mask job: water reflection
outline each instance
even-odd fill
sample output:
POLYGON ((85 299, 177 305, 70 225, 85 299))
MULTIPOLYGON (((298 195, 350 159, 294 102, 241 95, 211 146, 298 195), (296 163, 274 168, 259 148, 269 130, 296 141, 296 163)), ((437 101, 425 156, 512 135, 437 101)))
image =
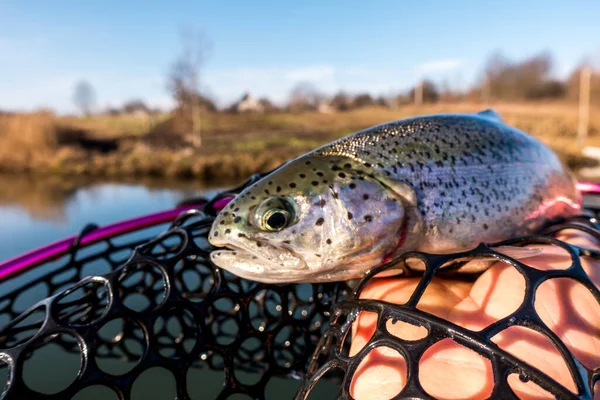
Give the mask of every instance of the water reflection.
POLYGON ((0 260, 4 260, 59 239, 78 233, 87 223, 95 223, 101 225, 173 207, 181 200, 200 195, 213 196, 219 189, 215 187, 207 187, 194 182, 153 181, 119 182, 108 183, 77 179, 68 180, 51 177, 0 176, 0 254, 0 260))

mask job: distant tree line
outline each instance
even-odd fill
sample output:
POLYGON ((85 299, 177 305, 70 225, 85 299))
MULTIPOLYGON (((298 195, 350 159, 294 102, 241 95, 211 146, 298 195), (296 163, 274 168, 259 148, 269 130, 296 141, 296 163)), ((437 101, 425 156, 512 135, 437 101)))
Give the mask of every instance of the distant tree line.
POLYGON ((118 115, 130 115, 134 114, 145 115, 153 115, 158 114, 162 111, 158 108, 154 108, 150 107, 142 100, 138 99, 134 99, 126 102, 120 107, 109 107, 105 110, 106 114, 115 116, 118 115))
MULTIPOLYGON (((341 91, 329 97, 318 91, 316 87, 308 83, 300 83, 291 91, 287 104, 283 109, 287 111, 316 111, 320 105, 326 104, 331 110, 346 111, 363 107, 378 106, 396 107, 415 103, 417 98, 423 103, 472 101, 470 102, 557 100, 577 100, 579 96, 581 66, 577 68, 564 80, 557 79, 553 76, 554 62, 549 52, 543 52, 523 60, 515 61, 511 60, 498 51, 487 60, 480 78, 471 88, 460 90, 451 90, 448 85, 438 84, 431 80, 424 80, 408 90, 393 96, 373 96, 368 93, 351 94, 341 91)), ((592 75, 591 90, 591 97, 596 104, 600 104, 600 71, 594 71, 592 75)))
MULTIPOLYGON (((468 102, 558 100, 576 101, 579 96, 581 66, 576 68, 567 78, 562 80, 554 77, 554 61, 550 53, 543 52, 522 60, 511 60, 499 51, 488 57, 479 79, 471 88, 451 89, 450 85, 425 79, 406 91, 388 96, 374 96, 368 93, 357 93, 353 94, 343 91, 330 95, 323 93, 314 84, 307 82, 299 82, 291 91, 285 105, 277 105, 266 98, 254 100, 248 92, 236 103, 222 110, 228 112, 253 111, 264 112, 347 111, 360 108, 378 106, 393 108, 415 103, 417 99, 422 103, 451 102, 468 102), (238 107, 242 102, 246 102, 245 107, 238 107)), ((196 37, 186 36, 184 43, 184 50, 181 56, 174 64, 168 79, 168 87, 175 101, 177 112, 193 116, 202 112, 220 112, 214 101, 200 91, 199 79, 201 66, 205 57, 207 40, 200 35, 196 37)), ((84 115, 89 115, 95 103, 95 92, 89 83, 82 81, 75 87, 74 102, 84 115)), ((107 109, 106 113, 113 115, 142 113, 153 114, 161 111, 148 107, 142 100, 136 99, 127 102, 120 107, 107 109)), ((592 103, 600 104, 600 71, 593 71, 591 81, 591 95, 592 103)), ((199 131, 199 120, 193 120, 192 131, 199 131)))

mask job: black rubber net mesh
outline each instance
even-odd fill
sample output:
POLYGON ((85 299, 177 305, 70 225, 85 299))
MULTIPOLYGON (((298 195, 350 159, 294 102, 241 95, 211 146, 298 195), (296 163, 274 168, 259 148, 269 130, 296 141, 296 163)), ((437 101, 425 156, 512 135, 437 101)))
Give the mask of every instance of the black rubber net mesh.
POLYGON ((45 398, 175 398, 260 399, 299 398, 350 398, 350 386, 358 366, 373 348, 384 346, 396 350, 404 358, 407 368, 407 382, 395 398, 431 398, 418 381, 419 358, 434 344, 448 337, 491 361, 495 386, 491 398, 515 398, 506 378, 515 372, 524 381, 530 380, 559 398, 591 399, 594 383, 600 379, 600 371, 587 369, 536 314, 533 297, 540 284, 549 279, 567 277, 583 284, 600 304, 600 293, 583 270, 580 257, 600 258, 597 252, 573 246, 553 238, 554 233, 567 229, 583 230, 600 239, 600 228, 593 213, 553 225, 544 235, 510 239, 505 245, 549 244, 563 248, 572 256, 572 266, 564 270, 541 271, 505 256, 483 245, 467 253, 444 255, 413 253, 402 256, 420 259, 427 268, 409 301, 403 305, 359 298, 360 292, 371 278, 385 270, 403 265, 400 259, 376 269, 358 283, 268 285, 241 279, 210 264, 207 235, 216 212, 213 207, 215 200, 240 191, 243 186, 216 197, 200 209, 185 212, 157 236, 156 229, 117 237, 92 246, 80 247, 76 240, 68 256, 2 284, 0 302, 0 377, 6 382, 2 399, 45 398), (476 333, 418 309, 416 305, 440 267, 453 261, 491 255, 512 264, 527 281, 524 303, 514 312, 476 333), (490 338, 514 324, 528 327, 547 336, 563 356, 576 385, 577 393, 571 392, 544 373, 496 346, 490 338), (369 341, 356 355, 348 356, 352 324, 362 310, 377 313, 377 325, 369 341), (405 341, 389 333, 385 326, 390 319, 424 327, 428 333, 420 340, 405 341))

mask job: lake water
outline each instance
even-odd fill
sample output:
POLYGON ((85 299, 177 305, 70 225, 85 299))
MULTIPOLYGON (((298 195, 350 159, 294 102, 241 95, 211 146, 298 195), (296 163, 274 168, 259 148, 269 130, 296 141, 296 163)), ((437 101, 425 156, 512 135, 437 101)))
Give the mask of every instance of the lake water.
POLYGON ((11 177, 0 177, 0 186, 12 191, 0 195, 0 259, 5 260, 37 247, 80 232, 87 223, 102 225, 174 207, 179 201, 201 195, 212 196, 218 192, 218 188, 205 187, 189 182, 184 183, 164 182, 130 183, 96 183, 79 186, 75 184, 67 185, 61 182, 53 182, 41 183, 31 179, 11 177), (16 187, 12 185, 18 180, 16 187))
MULTIPOLYGON (((180 201, 201 195, 211 197, 226 187, 235 187, 239 182, 224 186, 205 186, 192 182, 150 181, 126 183, 110 182, 82 182, 9 176, 0 176, 0 250, 0 261, 8 259, 38 247, 78 233, 88 222, 102 225, 174 207, 180 201)), ((62 351, 58 346, 49 345, 34 354, 24 375, 28 385, 45 388, 58 385, 62 388, 66 387, 79 368, 79 356, 62 351), (49 362, 60 364, 61 368, 47 368, 49 362), (71 371, 72 376, 65 376, 65 370, 71 371)), ((136 382, 132 395, 136 399, 155 398, 175 398, 175 381, 170 372, 160 368, 153 368, 145 372, 136 382)), ((214 398, 214 394, 219 392, 224 379, 223 372, 191 368, 188 374, 188 390, 192 398, 214 398)), ((272 378, 267 388, 267 398, 291 398, 299 386, 299 382, 281 378, 272 378)), ((107 399, 116 398, 110 389, 96 386, 77 395, 76 399, 107 399)), ((336 385, 326 383, 318 388, 318 398, 333 398, 337 392, 336 385)), ((0 285, 0 290, 9 290, 21 281, 34 278, 35 270, 26 275, 0 285)), ((108 358, 105 363, 109 370, 119 370, 126 366, 126 362, 108 358)), ((44 296, 39 293, 30 293, 26 301, 32 304, 44 296)), ((0 380, 5 377, 6 369, 0 369, 0 380)))

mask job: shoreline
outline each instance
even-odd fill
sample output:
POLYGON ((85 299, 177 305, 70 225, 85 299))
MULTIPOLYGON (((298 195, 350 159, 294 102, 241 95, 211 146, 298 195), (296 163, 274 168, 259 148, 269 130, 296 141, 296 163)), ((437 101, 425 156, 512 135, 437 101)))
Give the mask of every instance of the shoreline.
MULTIPOLYGON (((189 123, 180 116, 169 114, 154 117, 150 120, 133 116, 59 117, 46 114, 21 114, 0 116, 0 174, 46 177, 57 176, 66 179, 169 179, 207 183, 230 181, 243 181, 252 174, 270 171, 285 162, 327 143, 363 129, 387 122, 414 116, 441 113, 476 112, 488 108, 498 111, 506 123, 532 135, 553 149, 568 167, 576 174, 578 169, 600 167, 599 162, 582 154, 576 143, 578 119, 578 106, 570 103, 529 103, 517 104, 437 103, 391 109, 383 107, 370 107, 341 112, 269 113, 258 114, 202 113, 202 142, 200 147, 192 147, 189 123)), ((600 108, 591 111, 587 146, 600 146, 600 108)))

